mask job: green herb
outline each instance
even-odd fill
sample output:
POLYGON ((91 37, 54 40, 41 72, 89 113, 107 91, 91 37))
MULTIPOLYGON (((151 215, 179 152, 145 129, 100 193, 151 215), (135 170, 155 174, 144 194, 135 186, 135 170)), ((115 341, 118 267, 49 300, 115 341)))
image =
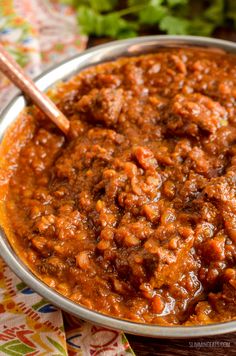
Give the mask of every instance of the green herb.
POLYGON ((168 16, 168 11, 167 7, 160 5, 157 4, 162 2, 160 1, 156 0, 158 1, 152 1, 148 4, 146 6, 139 14, 139 20, 140 24, 153 25, 160 23, 161 20, 167 16, 168 16))
POLYGON ((194 35, 210 36, 215 30, 215 29, 222 26, 232 28, 236 28, 236 0, 158 0, 128 0, 124 1, 112 0, 61 0, 61 2, 73 6, 77 11, 78 24, 82 33, 99 37, 102 36, 114 38, 123 38, 132 37, 150 31, 158 33, 162 32, 167 34, 194 35))
POLYGON ((106 36, 114 38, 118 38, 131 37, 136 35, 137 24, 135 22, 124 20, 117 12, 110 13, 103 15, 97 13, 94 9, 84 6, 80 6, 77 11, 78 15, 78 21, 82 29, 85 34, 92 34, 98 36, 106 36))
POLYGON ((189 21, 185 19, 176 17, 170 15, 163 18, 160 23, 159 26, 162 31, 166 31, 168 34, 172 34, 183 35, 187 33, 188 33, 189 25, 189 21))
POLYGON ((224 11, 225 1, 223 0, 216 0, 211 3, 213 4, 209 6, 206 10, 204 14, 204 18, 208 19, 208 20, 217 25, 220 25, 224 23, 224 11))
POLYGON ((236 1, 234 0, 228 0, 227 3, 226 12, 227 10, 227 17, 232 20, 233 20, 235 29, 236 27, 236 1))

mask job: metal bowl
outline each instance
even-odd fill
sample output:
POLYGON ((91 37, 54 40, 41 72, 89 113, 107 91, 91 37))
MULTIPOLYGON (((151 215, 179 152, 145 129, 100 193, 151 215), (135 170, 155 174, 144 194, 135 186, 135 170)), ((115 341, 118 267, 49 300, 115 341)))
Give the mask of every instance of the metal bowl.
MULTIPOLYGON (((37 278, 25 264, 21 260, 17 255, 8 241, 3 229, 0 227, 0 253, 2 257, 9 266, 25 283, 52 303, 62 309, 78 317, 96 324, 133 334, 159 338, 185 338, 216 335, 236 331, 236 321, 199 326, 176 326, 170 327, 138 323, 133 322, 105 315, 77 304, 68 299, 49 287, 37 278)), ((187 36, 149 36, 113 42, 90 49, 54 67, 36 79, 36 83, 39 88, 44 91, 59 81, 63 81, 69 78, 86 67, 117 58, 121 56, 131 56, 145 53, 158 51, 160 47, 188 47, 190 46, 208 48, 214 50, 223 50, 227 52, 236 53, 236 43, 208 38, 187 36)), ((0 122, 0 143, 9 125, 15 121, 20 113, 27 104, 25 98, 19 94, 14 98, 1 115, 0 122)))

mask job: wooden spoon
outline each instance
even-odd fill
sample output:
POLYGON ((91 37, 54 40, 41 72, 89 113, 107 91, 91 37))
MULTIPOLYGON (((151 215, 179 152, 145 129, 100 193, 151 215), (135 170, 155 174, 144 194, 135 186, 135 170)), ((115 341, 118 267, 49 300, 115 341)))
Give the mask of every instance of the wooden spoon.
POLYGON ((48 97, 42 92, 38 89, 34 83, 8 53, 0 43, 0 71, 4 73, 8 78, 12 82, 24 93, 51 119, 64 134, 68 134, 70 123, 68 119, 64 115, 48 97))

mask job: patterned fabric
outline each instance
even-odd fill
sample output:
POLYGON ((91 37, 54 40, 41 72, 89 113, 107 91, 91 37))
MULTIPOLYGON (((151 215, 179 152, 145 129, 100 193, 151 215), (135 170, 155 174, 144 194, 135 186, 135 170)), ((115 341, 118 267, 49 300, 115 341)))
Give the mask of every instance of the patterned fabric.
MULTIPOLYGON (((54 356, 96 355, 112 356, 116 355, 123 356, 133 353, 124 335, 116 331, 95 326, 77 319, 60 311, 29 288, 11 272, 0 258, 0 355, 20 356, 24 355, 31 356, 53 355, 54 356)), ((51 65, 61 61, 84 49, 86 45, 86 38, 78 33, 75 18, 71 7, 59 5, 56 0, 49 3, 45 0, 0 0, 0 40, 23 68, 32 76, 38 75, 41 71, 51 65)), ((4 76, 0 74, 0 111, 9 101, 15 93, 15 89, 4 76)))
POLYGON ((25 355, 30 356, 39 355, 70 356, 101 355, 108 356, 133 354, 126 338, 122 333, 96 326, 78 319, 60 311, 55 307, 46 301, 23 283, 0 259, 0 355, 5 355, 20 356, 25 355))
MULTIPOLYGON (((79 34, 77 28, 75 16, 73 16, 73 10, 67 6, 59 6, 54 0, 53 4, 54 8, 45 0, 0 0, 0 40, 22 67, 33 77, 37 75, 47 68, 56 63, 77 53, 85 48, 86 42, 86 37, 79 34)), ((8 100, 13 97, 16 91, 5 77, 0 74, 0 110, 5 106, 8 100)))
POLYGON ((4 263, 0 260, 0 315, 0 354, 13 355, 49 355, 55 352, 61 355, 67 355, 66 350, 66 340, 63 325, 63 320, 62 313, 42 299, 15 276, 4 263))

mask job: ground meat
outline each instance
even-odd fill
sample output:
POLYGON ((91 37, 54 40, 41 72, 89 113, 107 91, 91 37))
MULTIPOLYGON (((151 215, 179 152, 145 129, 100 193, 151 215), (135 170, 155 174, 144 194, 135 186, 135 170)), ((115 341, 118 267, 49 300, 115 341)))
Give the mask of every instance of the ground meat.
POLYGON ((75 105, 75 107, 78 111, 78 113, 85 113, 86 119, 96 123, 97 122, 103 124, 107 126, 114 126, 117 122, 122 108, 123 96, 123 89, 118 89, 103 88, 99 89, 92 89, 88 94, 83 96, 75 105))
POLYGON ((67 83, 62 84, 54 94, 56 102, 72 122, 70 136, 66 139, 33 107, 29 110, 35 121, 28 139, 21 147, 16 163, 7 167, 12 171, 5 200, 8 225, 15 234, 14 245, 25 258, 31 269, 45 282, 75 302, 107 314, 140 322, 167 325, 189 325, 231 320, 236 318, 236 145, 235 108, 236 66, 235 56, 196 49, 169 49, 161 49, 158 53, 134 58, 125 58, 85 70, 67 83))
POLYGON ((206 96, 199 93, 195 93, 191 94, 179 94, 174 97, 172 101, 168 120, 167 121, 167 128, 174 132, 181 134, 185 134, 196 135, 200 129, 209 133, 214 133, 218 128, 227 124, 227 112, 225 108, 221 106, 219 102, 215 102, 210 98, 206 96))

